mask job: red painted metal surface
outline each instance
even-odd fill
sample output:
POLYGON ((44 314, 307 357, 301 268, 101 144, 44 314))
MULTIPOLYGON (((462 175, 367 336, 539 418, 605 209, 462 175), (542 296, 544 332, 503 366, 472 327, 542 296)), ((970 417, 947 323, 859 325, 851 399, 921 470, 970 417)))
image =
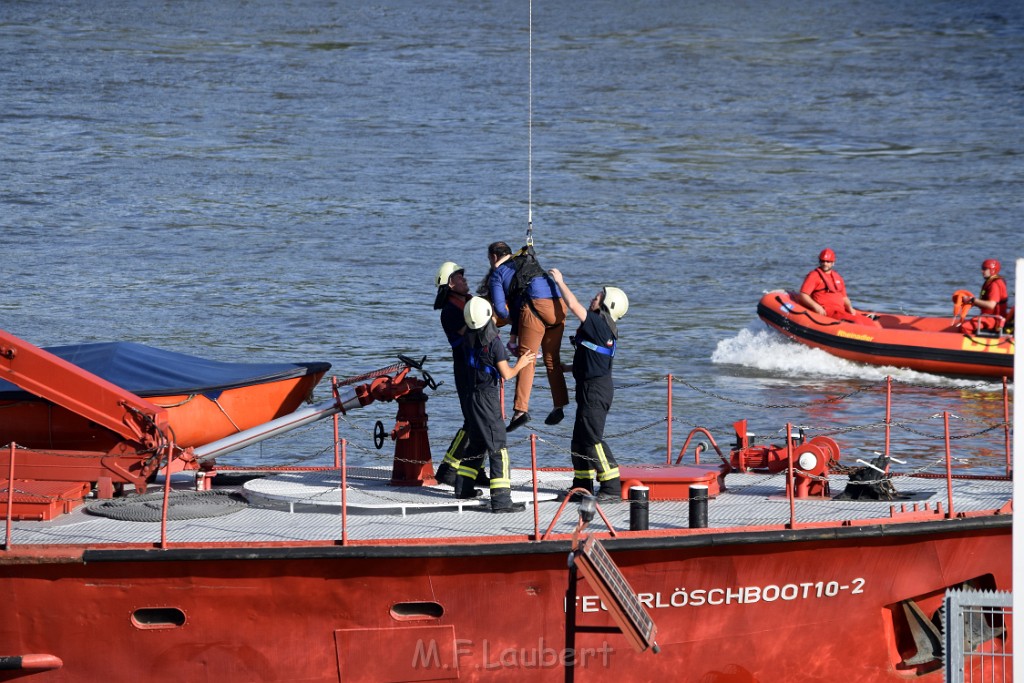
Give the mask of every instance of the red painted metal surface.
MULTIPOLYGON (((445 557, 395 556, 298 559, 59 563, 17 563, 7 556, 0 565, 0 581, 15 599, 0 602, 0 643, 10 652, 50 652, 65 663, 46 680, 162 681, 361 680, 565 681, 558 655, 565 646, 566 553, 524 543, 491 556, 486 545, 450 548, 445 557), (142 609, 178 610, 185 618, 182 624, 140 629, 132 616, 142 609), (400 605, 436 605, 417 617, 400 605)), ((575 633, 577 656, 586 658, 577 680, 677 680, 682 670, 690 680, 806 683, 835 680, 940 682, 942 673, 899 669, 915 647, 900 601, 914 599, 926 614, 935 613, 945 587, 963 582, 1003 588, 1010 586, 1010 571, 991 576, 989 556, 1010 554, 1011 536, 1008 529, 990 533, 913 535, 809 542, 731 545, 723 539, 695 547, 672 547, 671 541, 649 549, 619 550, 608 540, 609 552, 657 624, 661 654, 636 654, 620 633, 575 633)), ((574 608, 580 625, 614 627, 593 590, 583 582, 574 608)))
MULTIPOLYGON (((14 492, 11 509, 12 520, 51 520, 58 516, 69 512, 80 504, 92 488, 86 482, 36 481, 15 479, 13 487, 14 492)), ((0 479, 0 509, 7 509, 11 488, 7 479, 0 479)))
MULTIPOLYGON (((601 602, 602 590, 582 580, 567 605, 569 535, 550 533, 569 501, 563 502, 543 537, 523 535, 417 539, 348 538, 343 506, 339 541, 168 542, 164 520, 159 543, 16 546, 9 525, 0 561, 0 661, 29 662, 50 681, 402 681, 453 680, 465 681, 680 680, 744 683, 804 683, 842 679, 867 683, 943 680, 933 658, 912 664, 922 645, 907 614, 920 613, 933 620, 949 587, 1010 590, 1012 527, 1001 520, 1011 509, 953 514, 951 493, 947 506, 892 510, 888 518, 799 523, 791 512, 790 523, 709 529, 656 528, 649 531, 616 531, 598 506, 605 531, 594 525, 629 588, 657 624, 659 654, 637 651, 601 602)), ((422 381, 408 377, 408 367, 393 378, 380 378, 357 389, 362 406, 374 400, 397 400, 395 477, 399 481, 423 481, 429 456, 422 381), (397 466, 408 455, 410 470, 397 466)), ((758 466, 788 473, 791 511, 798 493, 793 467, 801 448, 821 461, 839 459, 838 447, 825 441, 796 442, 787 427, 787 447, 762 452, 749 443, 741 420, 732 457, 714 466, 654 466, 669 487, 716 481, 730 468, 758 466)), ((0 471, 23 471, 20 452, 0 461, 0 471)), ((0 671, 0 681, 23 677, 28 667, 0 671)), ((346 465, 343 442, 337 465, 346 465)), ((345 502, 344 468, 339 496, 345 502)))
POLYGON ((687 465, 649 465, 631 466, 621 465, 619 469, 622 482, 622 497, 627 500, 629 487, 641 485, 649 487, 649 500, 689 500, 689 487, 696 484, 708 486, 708 496, 712 498, 718 495, 720 491, 722 471, 720 467, 687 465))
POLYGON ((436 484, 427 430, 426 398, 421 389, 415 389, 409 395, 398 398, 398 414, 392 436, 395 441, 395 452, 391 483, 397 486, 419 486, 436 484))

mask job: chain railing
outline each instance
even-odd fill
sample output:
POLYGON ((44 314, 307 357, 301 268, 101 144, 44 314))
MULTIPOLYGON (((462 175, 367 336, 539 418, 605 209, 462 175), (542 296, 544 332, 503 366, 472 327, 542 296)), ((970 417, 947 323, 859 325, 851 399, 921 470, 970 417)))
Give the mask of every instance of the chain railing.
MULTIPOLYGON (((685 425, 685 421, 672 414, 672 387, 681 386, 705 396, 727 403, 774 410, 803 408, 825 404, 837 404, 860 394, 884 390, 886 398, 886 416, 884 420, 854 425, 801 425, 797 428, 805 432, 831 437, 861 431, 885 431, 885 455, 889 456, 889 431, 896 428, 921 438, 945 443, 946 456, 928 459, 907 471, 887 474, 889 479, 923 474, 945 463, 947 474, 953 462, 965 462, 950 455, 950 442, 977 438, 1002 428, 1006 433, 1007 474, 1010 470, 1010 446, 1009 397, 1005 380, 1003 387, 1003 421, 990 422, 949 413, 934 414, 926 418, 892 420, 891 415, 891 388, 894 381, 904 386, 934 390, 935 387, 886 378, 884 385, 877 383, 862 385, 842 394, 815 401, 795 403, 761 403, 736 399, 699 386, 691 382, 668 375, 664 377, 617 385, 615 390, 626 391, 664 384, 668 387, 665 415, 628 430, 605 435, 605 439, 612 442, 663 426, 668 434, 667 444, 668 458, 672 457, 671 432, 673 425, 685 425), (949 426, 950 419, 962 424, 982 427, 968 432, 951 433, 949 426), (944 418, 944 427, 941 434, 930 433, 921 427, 944 418)), ((351 414, 334 417, 345 424, 345 432, 360 434, 360 438, 342 440, 336 427, 326 446, 263 469, 326 469, 311 463, 322 462, 332 450, 335 454, 335 467, 340 467, 337 454, 343 444, 371 462, 389 463, 402 462, 422 464, 420 460, 403 460, 383 450, 372 449, 359 443, 364 436, 368 442, 375 434, 351 414)), ((569 458, 574 455, 589 459, 585 454, 577 454, 563 445, 565 437, 551 430, 533 428, 527 425, 527 430, 549 451, 569 458)), ((6 488, 0 486, 0 494, 6 493, 9 500, 16 494, 28 493, 9 481, 6 488)), ((450 399, 457 398, 455 391, 433 391, 431 398, 450 399)), ((320 428, 316 422, 291 433, 295 435, 311 434, 320 428)), ((77 453, 59 453, 58 457, 87 458, 94 456, 77 453)), ((988 385, 980 384, 967 388, 972 391, 986 390, 988 385)), ((446 449, 441 441, 435 441, 440 452, 446 449)), ((13 454, 16 449, 10 444, 4 447, 13 454)), ((801 475, 816 479, 825 479, 814 475, 801 475)), ((785 476, 784 472, 775 476, 785 476)))

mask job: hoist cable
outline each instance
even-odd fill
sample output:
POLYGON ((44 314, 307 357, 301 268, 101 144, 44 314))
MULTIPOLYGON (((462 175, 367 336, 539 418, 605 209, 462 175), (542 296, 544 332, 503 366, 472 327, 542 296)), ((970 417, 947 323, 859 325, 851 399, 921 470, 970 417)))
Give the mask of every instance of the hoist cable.
POLYGON ((526 236, 526 246, 533 246, 532 187, 532 123, 533 101, 533 61, 532 54, 533 32, 532 0, 529 1, 529 27, 528 70, 528 222, 526 236))

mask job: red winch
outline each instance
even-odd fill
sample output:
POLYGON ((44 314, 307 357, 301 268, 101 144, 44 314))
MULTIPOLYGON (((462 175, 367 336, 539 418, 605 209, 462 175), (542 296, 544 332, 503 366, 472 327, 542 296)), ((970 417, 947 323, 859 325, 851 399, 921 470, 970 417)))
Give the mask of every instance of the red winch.
MULTIPOLYGON (((828 475, 830 466, 839 463, 840 449, 835 441, 825 436, 815 436, 808 441, 801 431, 798 435, 790 437, 788 444, 782 446, 768 445, 753 445, 750 438, 752 434, 748 433, 746 419, 734 423, 736 442, 730 456, 730 466, 736 472, 762 471, 777 473, 785 471, 792 461, 793 482, 795 489, 795 498, 824 497, 829 495, 828 475)), ((790 485, 787 477, 787 494, 790 485)))

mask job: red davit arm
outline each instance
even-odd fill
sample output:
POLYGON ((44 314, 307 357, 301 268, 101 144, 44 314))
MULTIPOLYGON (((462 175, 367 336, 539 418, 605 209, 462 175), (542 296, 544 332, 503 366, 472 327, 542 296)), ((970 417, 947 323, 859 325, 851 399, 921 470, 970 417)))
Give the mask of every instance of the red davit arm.
POLYGON ((0 330, 0 377, 25 390, 86 418, 116 433, 126 441, 141 445, 144 451, 160 444, 168 426, 165 410, 123 389, 5 331, 0 330))

